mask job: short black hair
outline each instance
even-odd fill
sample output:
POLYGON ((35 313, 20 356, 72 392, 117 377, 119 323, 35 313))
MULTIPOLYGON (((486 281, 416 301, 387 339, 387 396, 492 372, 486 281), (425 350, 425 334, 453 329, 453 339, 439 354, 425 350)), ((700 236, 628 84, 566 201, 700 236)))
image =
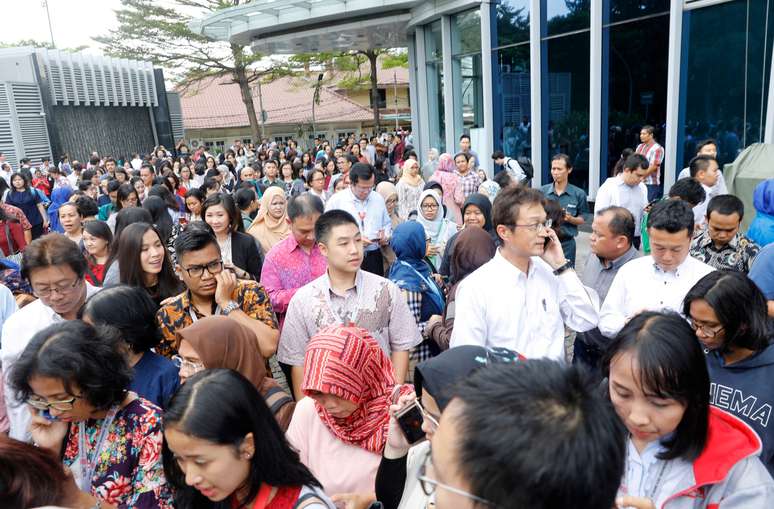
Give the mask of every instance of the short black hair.
POLYGON ((121 339, 127 343, 134 353, 143 353, 158 345, 163 337, 155 318, 158 306, 143 289, 135 286, 120 285, 104 289, 92 295, 88 299, 79 313, 79 318, 85 317, 92 323, 112 326, 119 331, 121 339))
POLYGON ((613 235, 618 236, 624 235, 631 246, 634 242, 635 232, 635 221, 633 215, 628 209, 618 206, 609 206, 598 211, 596 215, 600 215, 608 213, 613 214, 608 224, 609 229, 613 235))
POLYGON ((300 217, 309 216, 317 213, 321 215, 324 213, 324 205, 321 199, 314 195, 308 193, 304 193, 290 199, 287 206, 287 214, 290 220, 292 221, 300 217))
POLYGON ((203 188, 206 190, 215 190, 220 188, 220 185, 216 179, 212 177, 206 177, 203 181, 201 188, 203 188))
POLYGON ((82 217, 88 217, 97 216, 99 212, 99 209, 96 201, 88 196, 80 196, 75 200, 75 204, 79 214, 82 217))
POLYGON ((510 175, 508 171, 500 171, 493 177, 493 181, 499 185, 501 190, 516 182, 510 175))
POLYGON ((462 141, 464 139, 468 139, 470 141, 471 138, 470 137, 468 134, 462 134, 459 139, 459 141, 462 141))
POLYGON ((708 145, 714 145, 717 149, 718 145, 717 141, 713 138, 708 138, 698 142, 696 145, 696 151, 697 153, 703 148, 708 145))
POLYGON ((246 187, 238 189, 234 195, 237 207, 241 210, 245 210, 250 206, 253 201, 257 200, 257 195, 255 189, 252 185, 248 183, 246 187))
POLYGON ((648 124, 641 126, 641 130, 645 130, 646 131, 652 135, 654 135, 655 131, 655 128, 651 125, 646 125, 648 124))
POLYGON ((744 203, 737 196, 729 194, 715 196, 708 201, 706 216, 708 220, 712 212, 716 212, 722 215, 738 214, 740 223, 744 216, 744 203))
POLYGON ((498 193, 493 204, 492 218, 494 229, 499 225, 504 225, 510 228, 518 221, 520 211, 523 206, 534 204, 542 204, 544 201, 544 197, 540 191, 536 189, 518 186, 509 186, 498 193))
POLYGON ((694 228, 694 217, 692 209, 689 204, 682 200, 664 200, 655 204, 652 208, 647 221, 647 228, 650 229, 664 230, 671 234, 674 234, 686 230, 689 237, 693 234, 694 228))
POLYGON ((647 159, 643 154, 635 153, 628 156, 625 160, 623 164, 623 171, 635 171, 638 169, 646 169, 649 167, 649 163, 647 159))
POLYGON ((566 154, 563 153, 559 153, 552 156, 551 161, 552 162, 556 160, 561 160, 564 162, 567 169, 572 170, 573 166, 570 157, 566 154))
POLYGON ((62 234, 58 233, 50 233, 32 241, 24 250, 21 263, 21 276, 29 281, 31 273, 34 269, 43 268, 59 265, 68 265, 79 279, 83 278, 87 269, 87 262, 78 245, 62 234))
POLYGON ((371 179, 374 175, 374 168, 369 164, 360 162, 356 162, 349 171, 350 181, 353 186, 358 182, 362 180, 367 180, 371 179))
POLYGON ((697 155, 690 160, 689 164, 690 176, 695 178, 700 171, 706 171, 709 167, 711 162, 717 160, 713 157, 708 155, 697 155))
POLYGON ((501 159, 506 157, 503 151, 501 150, 497 150, 493 152, 492 156, 491 156, 493 160, 501 159))
POLYGON ((193 221, 179 234, 174 243, 175 252, 178 263, 180 262, 182 255, 188 252, 201 250, 211 244, 215 246, 220 253, 220 248, 216 238, 210 226, 203 221, 193 221))
POLYGON ((334 227, 349 224, 351 224, 359 228, 358 224, 354 217, 349 213, 345 211, 337 209, 333 209, 326 212, 320 216, 315 224, 315 238, 318 243, 325 243, 334 227))
POLYGON ((610 365, 620 353, 629 352, 636 357, 640 380, 644 390, 658 398, 677 400, 685 406, 686 410, 672 437, 661 441, 666 450, 657 455, 658 459, 669 460, 679 458, 690 461, 698 457, 706 444, 708 432, 710 382, 704 353, 690 325, 678 313, 646 311, 635 316, 627 323, 610 344, 603 360, 605 376, 609 377, 610 365))
POLYGON ((706 194, 700 182, 696 179, 692 177, 680 179, 672 185, 668 193, 669 198, 678 198, 688 203, 692 207, 696 206, 704 201, 706 194))
POLYGON ((29 383, 31 378, 38 376, 61 380, 68 394, 75 396, 80 395, 98 410, 104 410, 123 401, 132 378, 132 372, 119 348, 119 336, 117 330, 106 326, 92 326, 80 320, 69 320, 59 323, 53 324, 34 335, 11 370, 9 377, 10 384, 19 401, 26 401, 34 392, 29 383))
POLYGON ((553 360, 535 359, 515 364, 497 364, 480 368, 457 387, 456 394, 444 415, 450 410, 457 427, 459 439, 455 452, 460 469, 470 485, 471 493, 490 502, 496 507, 512 507, 516 500, 519 506, 534 509, 551 509, 559 507, 572 507, 576 509, 612 508, 624 469, 626 445, 625 433, 611 406, 587 372, 575 366, 564 366, 553 360))
POLYGON ((121 184, 118 180, 114 179, 110 179, 107 184, 107 189, 108 193, 117 191, 121 184))

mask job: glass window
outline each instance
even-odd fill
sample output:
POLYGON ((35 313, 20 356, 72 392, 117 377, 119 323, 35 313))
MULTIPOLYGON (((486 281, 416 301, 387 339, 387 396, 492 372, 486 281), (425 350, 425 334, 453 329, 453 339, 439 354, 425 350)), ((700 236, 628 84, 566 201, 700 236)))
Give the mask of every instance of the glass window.
POLYGON ((494 97, 495 135, 495 148, 503 151, 507 156, 515 158, 531 156, 530 66, 530 48, 528 43, 503 49, 495 50, 496 62, 493 68, 493 82, 495 89, 494 97))
POLYGON ((566 153, 573 163, 573 170, 569 179, 571 183, 584 189, 588 190, 589 144, 589 101, 590 35, 588 31, 581 33, 547 40, 548 82, 548 97, 543 99, 548 115, 547 136, 548 150, 543 152, 549 155, 541 164, 545 182, 551 182, 548 166, 549 157, 559 153, 566 153))
POLYGON ((529 21, 529 0, 501 0, 496 7, 496 28, 497 32, 496 43, 498 47, 522 42, 529 41, 529 32, 530 28, 529 21))
MULTIPOLYGON (((484 128, 483 111, 483 85, 481 63, 481 43, 480 10, 476 9, 453 16, 451 20, 452 52, 452 92, 454 96, 455 111, 454 115, 455 139, 460 137, 463 133, 472 134, 471 129, 484 128)), ((475 135, 472 141, 475 147, 475 135)))
POLYGON ((602 40, 608 42, 609 51, 605 51, 608 67, 608 76, 602 78, 608 89, 607 105, 608 145, 606 167, 604 159, 600 177, 604 180, 608 176, 612 176, 612 169, 625 148, 634 149, 639 143, 640 127, 648 123, 656 128, 656 140, 663 145, 664 135, 661 128, 665 123, 669 32, 662 28, 668 25, 669 14, 618 25, 605 29, 607 37, 602 40), (646 38, 641 34, 650 34, 646 38))
POLYGON ((439 20, 425 26, 425 48, 428 110, 429 114, 429 142, 431 147, 436 148, 441 152, 446 151, 445 140, 444 98, 443 51, 441 29, 441 21, 439 20))
MULTIPOLYGON (((669 12, 669 0, 609 0, 609 22, 615 22, 663 12, 669 12)), ((662 31, 665 27, 668 31, 668 26, 661 26, 662 31)))
POLYGON ((590 28, 590 0, 545 0, 545 9, 547 24, 547 35, 555 35, 590 28))
POLYGON ((476 9, 452 16, 451 22, 452 38, 452 54, 454 55, 477 52, 481 51, 480 9, 476 9))
POLYGON ((683 34, 687 39, 687 67, 682 92, 685 103, 684 133, 681 141, 685 165, 695 153, 695 144, 702 139, 715 138, 718 142, 718 159, 721 164, 732 162, 740 151, 750 144, 762 140, 772 43, 774 32, 769 26, 774 0, 751 2, 743 0, 730 2, 689 11, 685 13, 683 34))

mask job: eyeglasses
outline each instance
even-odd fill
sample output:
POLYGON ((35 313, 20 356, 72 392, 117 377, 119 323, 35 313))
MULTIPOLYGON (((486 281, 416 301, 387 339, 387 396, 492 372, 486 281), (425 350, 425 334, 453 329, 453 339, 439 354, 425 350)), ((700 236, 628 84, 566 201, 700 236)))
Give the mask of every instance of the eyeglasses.
POLYGON ((418 480, 423 491, 428 497, 434 494, 437 488, 440 488, 452 493, 459 495, 490 507, 497 507, 492 502, 457 488, 439 482, 426 476, 428 462, 431 462, 431 451, 429 448, 418 473, 418 480))
POLYGON ((220 260, 211 262, 205 265, 195 265, 184 269, 190 277, 201 277, 206 269, 209 274, 213 276, 223 271, 223 262, 220 260))
POLYGON ((507 225, 514 228, 519 227, 525 228, 533 232, 539 232, 543 230, 547 230, 551 228, 553 224, 553 222, 550 218, 543 223, 521 224, 513 224, 507 225))
POLYGON ((431 204, 422 204, 421 207, 422 209, 429 210, 433 210, 438 208, 438 204, 434 203, 429 203, 431 204))
POLYGON ((424 419, 428 420, 435 430, 439 425, 438 418, 437 418, 428 412, 424 408, 419 402, 420 401, 416 399, 415 404, 422 414, 424 419))
POLYGON ((189 361, 178 355, 174 355, 171 359, 173 363, 178 369, 182 370, 184 369, 190 373, 193 374, 200 371, 204 369, 203 363, 199 362, 189 361))
POLYGON ((692 319, 690 319, 690 325, 694 331, 700 330, 705 337, 709 338, 713 338, 722 331, 723 331, 724 327, 722 325, 716 328, 710 328, 704 325, 698 323, 692 319))
POLYGON ((82 280, 79 278, 71 283, 67 283, 63 285, 57 285, 50 287, 33 287, 33 291, 36 296, 40 298, 48 297, 57 292, 60 295, 65 295, 72 291, 82 280))
POLYGON ((69 399, 50 402, 41 398, 31 397, 27 399, 26 403, 38 410, 47 410, 50 408, 60 411, 68 411, 73 409, 75 401, 82 396, 74 396, 69 399))

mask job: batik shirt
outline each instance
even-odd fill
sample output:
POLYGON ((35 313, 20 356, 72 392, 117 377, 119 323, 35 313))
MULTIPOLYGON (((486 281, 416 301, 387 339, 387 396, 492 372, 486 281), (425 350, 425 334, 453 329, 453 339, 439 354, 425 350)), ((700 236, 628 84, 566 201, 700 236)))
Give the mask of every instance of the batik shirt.
POLYGON ((734 270, 747 274, 751 268, 755 258, 760 250, 759 245, 740 233, 736 234, 729 243, 718 249, 710 237, 708 229, 706 227, 698 231, 692 241, 690 255, 695 258, 718 270, 734 270))
MULTIPOLYGON (((109 504, 115 505, 120 509, 172 509, 172 493, 164 475, 161 452, 162 440, 161 409, 145 399, 137 398, 118 411, 102 444, 91 484, 90 494, 109 504)), ((71 423, 63 460, 65 466, 72 467, 79 457, 79 427, 77 423, 71 423)), ((105 419, 86 421, 86 454, 89 459, 93 458, 98 439, 105 419)))

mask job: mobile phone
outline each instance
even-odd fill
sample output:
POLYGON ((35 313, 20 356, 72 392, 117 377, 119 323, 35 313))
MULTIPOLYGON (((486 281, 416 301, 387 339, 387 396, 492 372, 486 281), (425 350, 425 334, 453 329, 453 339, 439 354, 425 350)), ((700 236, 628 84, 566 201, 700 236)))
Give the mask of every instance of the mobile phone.
POLYGON ((544 239, 544 249, 548 247, 551 242, 551 237, 549 236, 544 239))
POLYGON ((415 402, 410 405, 400 410, 395 417, 400 429, 410 444, 414 444, 425 438, 425 433, 422 429, 423 417, 421 410, 415 402))
POLYGON ((52 422, 58 420, 55 416, 51 415, 51 414, 48 408, 39 412, 39 414, 45 418, 47 420, 52 422))

